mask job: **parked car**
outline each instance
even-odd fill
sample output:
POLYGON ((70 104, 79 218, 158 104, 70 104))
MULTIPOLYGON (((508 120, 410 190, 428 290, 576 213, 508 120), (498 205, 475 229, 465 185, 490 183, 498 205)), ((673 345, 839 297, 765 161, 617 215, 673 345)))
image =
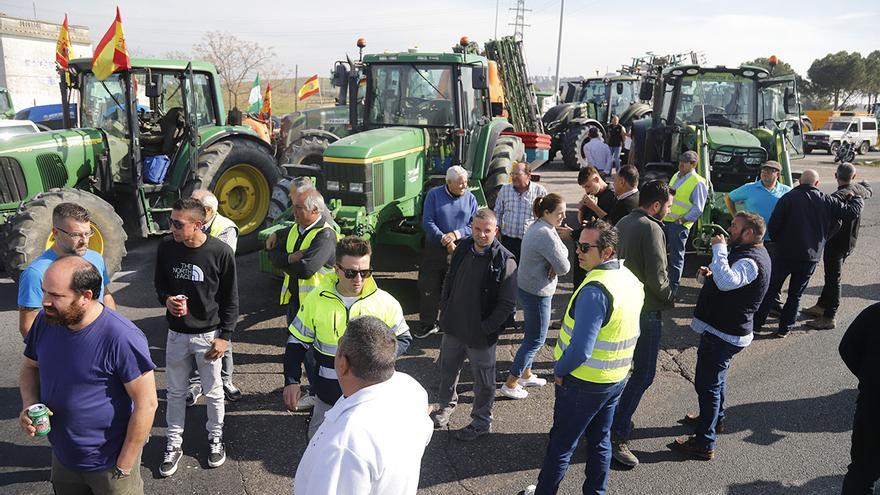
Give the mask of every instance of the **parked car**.
POLYGON ((815 149, 823 149, 829 154, 834 155, 841 143, 845 140, 853 144, 858 154, 866 154, 872 146, 876 144, 878 139, 878 122, 873 116, 842 116, 831 118, 824 124, 820 130, 807 132, 804 141, 804 152, 809 153, 815 149))

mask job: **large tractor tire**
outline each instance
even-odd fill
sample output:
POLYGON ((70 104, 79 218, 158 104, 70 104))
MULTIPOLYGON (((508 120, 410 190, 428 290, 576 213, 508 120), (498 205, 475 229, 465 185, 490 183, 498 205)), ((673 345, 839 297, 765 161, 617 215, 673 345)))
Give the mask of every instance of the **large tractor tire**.
POLYGON ((286 155, 287 163, 297 165, 301 164, 310 165, 318 165, 322 163, 323 153, 331 143, 331 140, 325 137, 317 136, 306 136, 291 145, 286 155))
POLYGON ((89 248, 101 254, 104 260, 108 274, 111 276, 120 269, 122 260, 126 254, 125 243, 127 239, 122 220, 111 205, 99 197, 86 191, 71 189, 53 189, 39 194, 19 208, 18 212, 8 220, 4 237, 0 246, 3 263, 9 275, 17 280, 20 273, 34 260, 54 243, 52 213, 57 204, 68 202, 78 204, 89 211, 95 234, 89 239, 89 248))
POLYGON ((276 223, 292 205, 290 201, 289 194, 290 189, 293 178, 284 176, 273 187, 268 214, 270 223, 276 223))
MULTIPOLYGON (((586 158, 583 152, 583 147, 589 140, 588 133, 590 128, 596 126, 589 124, 572 124, 566 132, 562 145, 562 154, 565 167, 569 170, 575 171, 588 165, 586 158)), ((601 136, 604 134, 602 129, 597 127, 601 136)))
POLYGON ((258 143, 249 140, 231 138, 212 144, 200 153, 195 179, 191 180, 185 188, 186 197, 195 189, 208 189, 217 196, 219 203, 219 212, 236 223, 239 228, 237 254, 244 254, 258 250, 261 246, 257 237, 260 230, 269 224, 268 214, 272 189, 281 177, 281 173, 271 153, 258 143))
POLYGON ((525 147, 520 138, 516 136, 504 135, 498 137, 492 152, 491 158, 487 168, 487 176, 482 182, 483 189, 488 208, 494 208, 496 200, 502 186, 510 181, 510 174, 512 167, 513 161, 525 161, 525 147))

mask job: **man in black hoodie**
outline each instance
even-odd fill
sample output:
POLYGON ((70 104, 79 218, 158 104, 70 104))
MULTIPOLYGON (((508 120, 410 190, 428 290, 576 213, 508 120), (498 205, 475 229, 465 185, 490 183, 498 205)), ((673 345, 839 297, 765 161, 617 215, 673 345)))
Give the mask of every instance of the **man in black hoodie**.
POLYGON ((440 303, 441 311, 440 324, 443 334, 440 350, 440 378, 438 408, 430 414, 436 428, 446 427, 457 402, 456 386, 465 358, 470 359, 474 380, 474 399, 471 424, 456 432, 456 438, 463 441, 472 441, 490 432, 492 419, 491 410, 495 397, 496 343, 505 321, 514 307, 517 289, 516 264, 512 254, 496 239, 498 233, 496 215, 488 208, 477 210, 472 223, 472 236, 461 241, 453 252, 449 271, 444 282, 440 303))
POLYGON ((850 220, 859 217, 864 202, 859 196, 848 196, 842 200, 825 194, 818 189, 819 177, 815 170, 808 169, 803 172, 798 185, 779 199, 768 223, 769 237, 774 240, 776 247, 772 262, 772 268, 769 288, 754 319, 754 330, 758 331, 764 324, 771 308, 786 279, 790 276, 788 296, 779 318, 777 337, 786 337, 796 320, 801 296, 806 288, 819 260, 826 241, 833 233, 834 222, 838 220, 850 220))

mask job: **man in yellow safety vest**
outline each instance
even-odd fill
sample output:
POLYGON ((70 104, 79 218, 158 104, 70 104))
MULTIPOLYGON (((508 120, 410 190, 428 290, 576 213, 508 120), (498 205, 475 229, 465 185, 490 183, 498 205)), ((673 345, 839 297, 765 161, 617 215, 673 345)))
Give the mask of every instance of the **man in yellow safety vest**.
POLYGON ((663 219, 667 243, 669 279, 673 295, 675 294, 680 283, 681 275, 684 263, 685 247, 691 228, 702 213, 707 200, 709 191, 707 181, 696 172, 698 161, 698 154, 693 151, 685 151, 679 156, 678 172, 674 174, 670 180, 669 187, 675 191, 673 202, 669 212, 663 219))

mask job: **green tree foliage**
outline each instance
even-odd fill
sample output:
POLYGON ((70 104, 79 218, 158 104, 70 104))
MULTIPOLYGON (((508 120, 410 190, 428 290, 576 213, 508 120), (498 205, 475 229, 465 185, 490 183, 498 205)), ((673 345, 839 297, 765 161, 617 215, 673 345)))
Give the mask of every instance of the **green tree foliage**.
MULTIPOLYGON (((829 105, 829 100, 825 94, 817 89, 811 82, 800 75, 786 62, 780 59, 772 71, 772 76, 782 76, 794 74, 796 79, 800 99, 803 109, 809 109, 824 108, 829 105)), ((763 68, 770 70, 769 57, 761 57, 745 62, 741 65, 749 65, 763 68)))
POLYGON ((840 51, 815 60, 808 70, 808 77, 817 89, 830 95, 833 99, 833 109, 838 110, 846 106, 850 99, 861 90, 865 79, 865 61, 858 52, 852 52, 840 51))
MULTIPOLYGON (((801 78, 788 63, 779 59, 775 67, 772 71, 772 76, 780 76, 794 74, 801 78)), ((741 65, 749 65, 764 68, 770 71, 770 63, 768 57, 760 57, 753 60, 745 62, 741 65)))
POLYGON ((865 73, 863 85, 863 91, 867 94, 869 107, 873 104, 877 103, 880 96, 880 50, 874 50, 864 58, 865 66, 865 73))

